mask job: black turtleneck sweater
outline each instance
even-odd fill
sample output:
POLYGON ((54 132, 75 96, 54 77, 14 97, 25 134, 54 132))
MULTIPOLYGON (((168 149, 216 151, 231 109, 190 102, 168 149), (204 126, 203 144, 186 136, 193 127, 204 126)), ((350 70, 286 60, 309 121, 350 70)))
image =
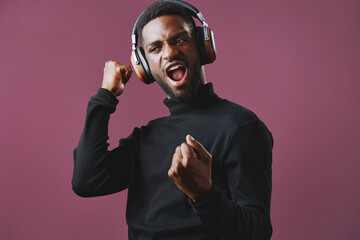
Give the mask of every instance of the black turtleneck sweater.
POLYGON ((164 102, 171 114, 166 117, 158 118, 139 128, 135 128, 130 136, 120 140, 119 146, 112 151, 108 151, 108 125, 110 114, 114 112, 118 101, 113 94, 101 87, 88 104, 85 126, 78 145, 74 152, 74 170, 72 183, 74 192, 83 197, 106 195, 128 189, 126 217, 129 229, 129 239, 201 239, 205 240, 218 239, 270 239, 272 232, 270 217, 271 179, 271 168, 273 140, 270 132, 255 114, 241 106, 219 97, 213 92, 212 84, 208 83, 199 88, 198 96, 192 103, 179 103, 167 98, 164 102), (212 188, 207 198, 195 205, 175 184, 168 176, 175 148, 183 142, 188 133, 203 145, 212 156, 212 188))

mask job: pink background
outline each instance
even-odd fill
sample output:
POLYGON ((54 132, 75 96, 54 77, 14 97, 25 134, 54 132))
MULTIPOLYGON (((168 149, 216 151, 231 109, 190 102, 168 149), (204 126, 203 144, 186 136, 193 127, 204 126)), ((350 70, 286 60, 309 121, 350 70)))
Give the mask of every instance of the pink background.
MULTIPOLYGON (((274 230, 273 240, 334 239, 359 239, 360 191, 359 181, 360 129, 360 2, 356 0, 302 0, 216 1, 192 0, 192 4, 201 10, 215 34, 218 56, 215 63, 206 67, 207 81, 212 82, 218 95, 240 104, 254 111, 268 126, 275 138, 273 169, 273 192, 271 213, 274 230)), ((99 198, 84 199, 76 196, 71 189, 73 161, 72 152, 77 143, 83 127, 87 102, 100 86, 105 61, 111 59, 129 63, 131 29, 138 15, 151 1, 129 1, 111 0, 99 1, 40 1, 0 0, 0 7, 0 151, 0 239, 8 240, 127 239, 127 229, 125 218, 126 192, 99 198)), ((143 85, 134 74, 120 100, 117 112, 112 116, 110 127, 111 147, 116 147, 119 138, 127 136, 135 126, 139 126, 154 118, 169 114, 163 103, 164 95, 156 83, 150 86, 143 85)))

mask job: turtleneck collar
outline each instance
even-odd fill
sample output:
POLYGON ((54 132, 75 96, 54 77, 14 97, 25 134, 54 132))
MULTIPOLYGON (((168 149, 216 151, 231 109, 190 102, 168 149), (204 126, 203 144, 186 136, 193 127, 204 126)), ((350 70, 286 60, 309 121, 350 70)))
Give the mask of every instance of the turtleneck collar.
POLYGON ((171 115, 174 115, 181 114, 195 110, 202 109, 207 107, 213 104, 219 100, 221 99, 214 93, 212 83, 207 83, 205 84, 200 86, 198 90, 198 93, 195 99, 189 102, 176 102, 175 100, 171 99, 166 99, 163 101, 165 105, 169 108, 171 115))

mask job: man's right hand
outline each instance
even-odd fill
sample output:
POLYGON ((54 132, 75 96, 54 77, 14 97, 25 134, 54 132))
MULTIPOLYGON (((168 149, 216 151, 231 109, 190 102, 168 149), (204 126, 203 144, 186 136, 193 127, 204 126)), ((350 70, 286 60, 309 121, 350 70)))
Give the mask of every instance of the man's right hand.
POLYGON ((125 85, 129 79, 132 73, 132 70, 129 64, 123 64, 116 61, 108 61, 105 63, 104 72, 102 86, 102 88, 106 89, 113 93, 116 97, 117 96, 121 95, 124 90, 125 85))

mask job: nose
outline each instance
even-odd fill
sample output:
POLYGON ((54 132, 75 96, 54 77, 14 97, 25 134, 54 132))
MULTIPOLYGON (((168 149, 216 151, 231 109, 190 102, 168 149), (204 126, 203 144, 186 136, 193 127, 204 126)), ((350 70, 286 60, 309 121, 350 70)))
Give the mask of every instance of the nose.
POLYGON ((170 61, 176 59, 179 54, 179 51, 176 46, 169 44, 165 44, 163 47, 163 59, 170 61))

